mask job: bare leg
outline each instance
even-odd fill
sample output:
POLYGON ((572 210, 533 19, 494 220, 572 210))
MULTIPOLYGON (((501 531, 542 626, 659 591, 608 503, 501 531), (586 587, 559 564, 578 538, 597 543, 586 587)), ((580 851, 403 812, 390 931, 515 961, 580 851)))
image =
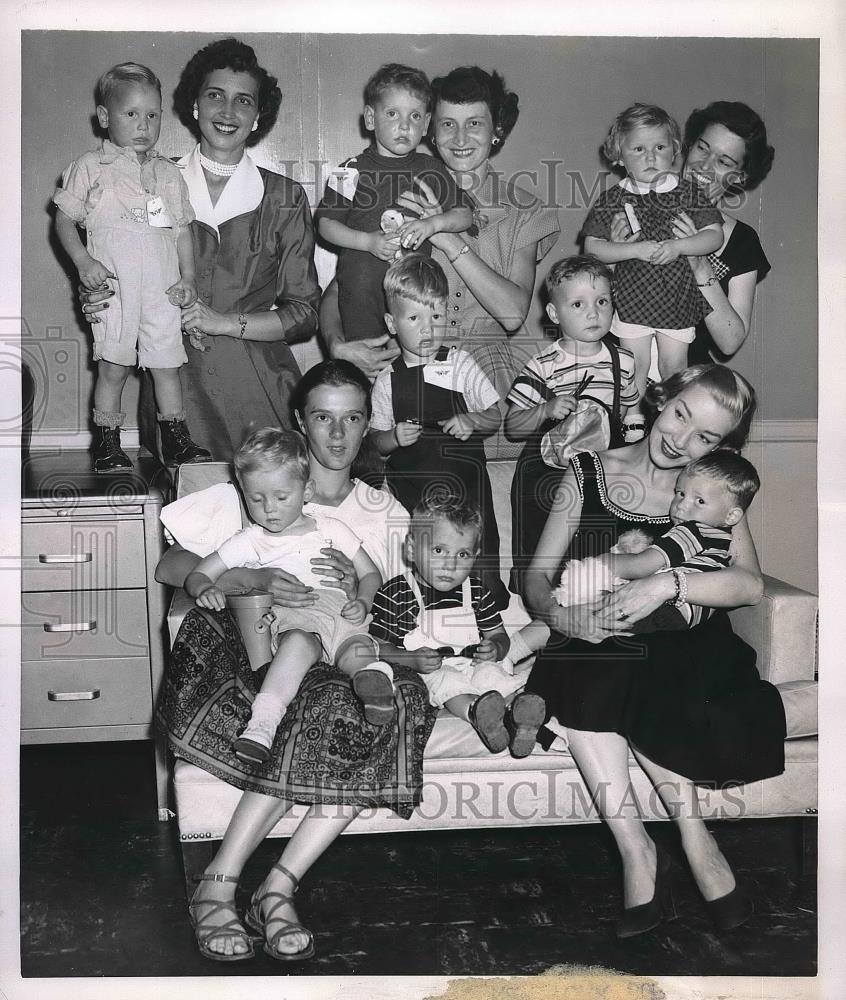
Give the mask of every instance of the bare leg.
POLYGON ((451 714, 469 722, 469 708, 476 700, 478 696, 471 694, 460 694, 448 699, 444 702, 444 706, 451 714))
POLYGON ((320 644, 314 634, 298 629, 292 629, 280 635, 277 650, 272 659, 261 687, 262 693, 272 693, 286 706, 290 704, 297 693, 304 678, 311 666, 320 660, 321 653, 320 644))
POLYGON ((657 865, 656 847, 644 828, 630 782, 628 759, 628 744, 625 738, 615 733, 598 733, 567 729, 570 750, 599 812, 609 827, 622 858, 624 887, 623 898, 625 908, 648 903, 654 896, 657 865))
POLYGON ((97 378, 94 391, 94 408, 101 411, 110 413, 120 411, 122 391, 130 370, 128 366, 120 365, 101 359, 97 366, 97 378))
MULTIPOLYGON (((278 862, 300 880, 315 862, 337 838, 361 810, 362 806, 311 806, 284 849, 278 862)), ((278 951, 287 954, 294 954, 307 948, 311 937, 304 931, 293 930, 285 933, 286 921, 298 923, 299 919, 292 902, 277 907, 278 897, 272 897, 268 909, 274 914, 265 925, 266 938, 271 941, 279 934, 273 945, 278 951)), ((281 871, 274 866, 256 892, 255 898, 260 898, 263 893, 293 894, 291 880, 281 871)))
POLYGON ((183 398, 179 372, 178 368, 166 368, 150 369, 154 385, 156 403, 160 413, 166 416, 183 415, 183 398))
POLYGON ((735 879, 730 867, 707 828, 701 816, 697 791, 692 781, 657 764, 635 750, 637 759, 651 780, 680 832, 682 846, 699 889, 706 901, 722 897, 735 889, 735 879))
MULTIPOLYGON (((291 806, 289 801, 246 790, 242 795, 230 821, 219 850, 205 871, 239 877, 246 862, 257 847, 291 806)), ((193 901, 219 901, 234 902, 236 884, 210 881, 199 882, 193 901)), ((222 935, 209 942, 209 949, 227 954, 243 954, 248 950, 245 941, 234 935, 230 937, 222 935)), ((195 916, 213 926, 213 919, 201 906, 194 908, 195 916)), ((218 913, 217 917, 222 925, 227 919, 226 913, 218 913)))
POLYGON ((340 671, 350 678, 362 669, 369 666, 380 659, 378 643, 372 638, 366 635, 358 635, 350 637, 343 642, 336 652, 335 663, 340 671))
POLYGON ((662 380, 687 367, 688 349, 688 344, 674 339, 664 334, 657 334, 659 372, 662 380))
POLYGON ((639 398, 643 397, 646 387, 651 360, 651 354, 652 334, 646 336, 634 338, 625 338, 622 342, 623 346, 632 351, 635 359, 635 371, 634 380, 639 392, 639 398))

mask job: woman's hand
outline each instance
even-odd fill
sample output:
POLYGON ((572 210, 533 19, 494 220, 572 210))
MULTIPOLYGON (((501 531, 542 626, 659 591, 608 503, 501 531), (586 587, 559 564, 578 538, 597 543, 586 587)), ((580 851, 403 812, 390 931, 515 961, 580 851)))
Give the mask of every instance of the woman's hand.
POLYGON ((108 300, 115 294, 113 287, 105 287, 94 290, 87 289, 84 285, 80 285, 78 291, 81 307, 87 321, 91 324, 101 323, 102 319, 96 314, 109 308, 108 300))
POLYGON ((592 643, 599 643, 614 635, 629 635, 624 622, 620 621, 610 622, 607 616, 600 616, 607 599, 603 597, 591 603, 562 607, 558 605, 550 593, 550 600, 547 607, 539 610, 536 616, 545 622, 552 630, 568 637, 577 638, 592 643))
POLYGON ((342 590, 351 602, 356 596, 358 585, 358 578, 351 560, 343 552, 331 546, 320 549, 325 558, 312 558, 311 563, 316 573, 322 578, 326 586, 342 590))
MULTIPOLYGON (((707 256, 688 256, 688 261, 697 284, 702 284, 715 276, 709 260, 707 256)), ((672 223, 672 230, 676 238, 683 238, 695 236, 698 232, 692 220, 687 213, 681 210, 672 223)))
POLYGON ((666 265, 677 259, 682 255, 676 240, 665 240, 658 243, 659 250, 651 257, 650 262, 654 265, 666 265))
POLYGON ((603 627, 619 634, 633 623, 640 621, 675 596, 675 581, 672 573, 658 573, 649 577, 631 581, 605 597, 601 602, 602 607, 595 613, 595 618, 603 627))
POLYGON ((203 334, 209 336, 238 336, 239 326, 236 319, 230 315, 220 313, 212 309, 199 299, 192 304, 182 309, 181 316, 181 327, 190 334, 203 334))
POLYGON ((406 222, 397 232, 402 247, 413 250, 417 249, 423 242, 431 237, 434 233, 434 224, 426 219, 417 219, 406 222))
POLYGON ((632 233, 630 225, 624 212, 618 212, 613 215, 610 227, 609 240, 615 243, 629 243, 638 242, 640 233, 632 233))
MULTIPOLYGON (((421 220, 426 220, 443 214, 443 209, 431 187, 422 178, 415 178, 413 183, 419 187, 419 191, 407 190, 397 197, 397 204, 407 211, 414 213, 421 220)), ((455 234, 436 232, 432 231, 428 237, 433 246, 446 251, 448 244, 458 242, 463 246, 463 241, 455 234)))
POLYGON ((253 589, 271 594, 274 603, 283 607, 305 607, 313 605, 318 599, 313 587, 306 586, 295 576, 281 569, 275 568, 267 568, 251 570, 239 569, 239 579, 252 584, 253 589))

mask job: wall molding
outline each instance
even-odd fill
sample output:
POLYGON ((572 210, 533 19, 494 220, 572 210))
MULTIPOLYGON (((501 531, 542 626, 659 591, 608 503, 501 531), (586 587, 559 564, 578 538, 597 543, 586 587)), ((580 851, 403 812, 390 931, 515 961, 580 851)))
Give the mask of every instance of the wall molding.
MULTIPOLYGON (((817 420, 780 420, 754 420, 750 436, 751 443, 817 442, 817 420)), ((89 431, 74 433, 54 433, 47 432, 33 432, 30 450, 81 449, 85 450, 91 448, 92 436, 89 431)), ((122 433, 122 445, 126 448, 135 449, 139 447, 138 428, 123 428, 122 433)))

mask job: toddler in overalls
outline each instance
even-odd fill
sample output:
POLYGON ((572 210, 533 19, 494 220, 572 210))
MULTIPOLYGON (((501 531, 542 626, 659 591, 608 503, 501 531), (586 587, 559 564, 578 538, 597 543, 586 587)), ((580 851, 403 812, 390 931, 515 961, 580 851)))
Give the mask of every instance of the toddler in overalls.
POLYGON ((133 467, 120 442, 122 390, 130 369, 135 364, 152 372, 159 415, 163 457, 167 465, 210 460, 210 453, 192 443, 185 422, 178 368, 188 360, 182 343, 180 307, 192 304, 197 298, 190 222, 195 218, 180 168, 154 150, 161 126, 161 84, 149 69, 136 63, 122 63, 104 72, 97 84, 97 119, 108 135, 99 148, 85 153, 64 171, 61 186, 54 194, 57 238, 77 268, 82 285, 91 292, 114 282, 114 295, 93 326, 94 358, 98 363, 94 395, 94 472, 108 474, 133 467), (86 246, 81 241, 77 226, 86 228, 86 246))
POLYGON ((376 447, 386 459, 386 480, 402 505, 412 511, 425 490, 439 484, 447 492, 476 504, 482 513, 481 557, 477 572, 493 596, 498 610, 507 606, 510 597, 499 576, 499 541, 483 439, 498 429, 501 418, 498 392, 470 355, 458 347, 444 345, 447 280, 439 264, 415 252, 395 261, 386 273, 384 287, 388 310, 384 318, 391 334, 397 338, 401 353, 390 368, 379 373, 373 385, 371 430, 376 447))
MULTIPOLYGON (((517 693, 526 681, 526 672, 516 672, 508 655, 513 653, 516 636, 509 640, 491 593, 473 572, 483 525, 478 506, 435 488, 426 493, 414 510, 404 556, 411 572, 393 578, 381 587, 373 601, 370 634, 378 640, 381 660, 417 669, 427 687, 432 704, 470 722, 484 744, 493 754, 509 748, 514 757, 526 757, 534 747, 537 731, 545 717, 545 704, 537 694, 517 693)), ((381 663, 377 669, 360 669, 354 680, 354 688, 365 703, 365 711, 393 698, 391 673, 381 663)))

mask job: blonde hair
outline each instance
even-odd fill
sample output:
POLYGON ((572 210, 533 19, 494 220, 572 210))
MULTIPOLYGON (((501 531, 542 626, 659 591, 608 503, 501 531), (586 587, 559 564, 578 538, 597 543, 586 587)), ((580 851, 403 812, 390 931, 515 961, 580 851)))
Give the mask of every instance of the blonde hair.
POLYGON ((419 253, 411 253, 403 256, 392 263, 386 273, 383 284, 388 310, 397 298, 405 298, 432 307, 446 299, 448 295, 448 283, 443 270, 439 264, 426 255, 419 253))
POLYGON ((244 441, 234 455, 233 463, 239 482, 244 475, 263 469, 289 467, 293 474, 303 482, 309 480, 309 463, 307 447, 302 435, 294 431, 284 430, 277 427, 265 427, 250 434, 244 441))
POLYGON ((635 103, 616 116, 603 144, 603 154, 611 164, 617 164, 621 159, 621 143, 625 136, 637 127, 661 127, 667 129, 673 145, 674 156, 681 150, 681 130, 676 120, 659 106, 635 103))

